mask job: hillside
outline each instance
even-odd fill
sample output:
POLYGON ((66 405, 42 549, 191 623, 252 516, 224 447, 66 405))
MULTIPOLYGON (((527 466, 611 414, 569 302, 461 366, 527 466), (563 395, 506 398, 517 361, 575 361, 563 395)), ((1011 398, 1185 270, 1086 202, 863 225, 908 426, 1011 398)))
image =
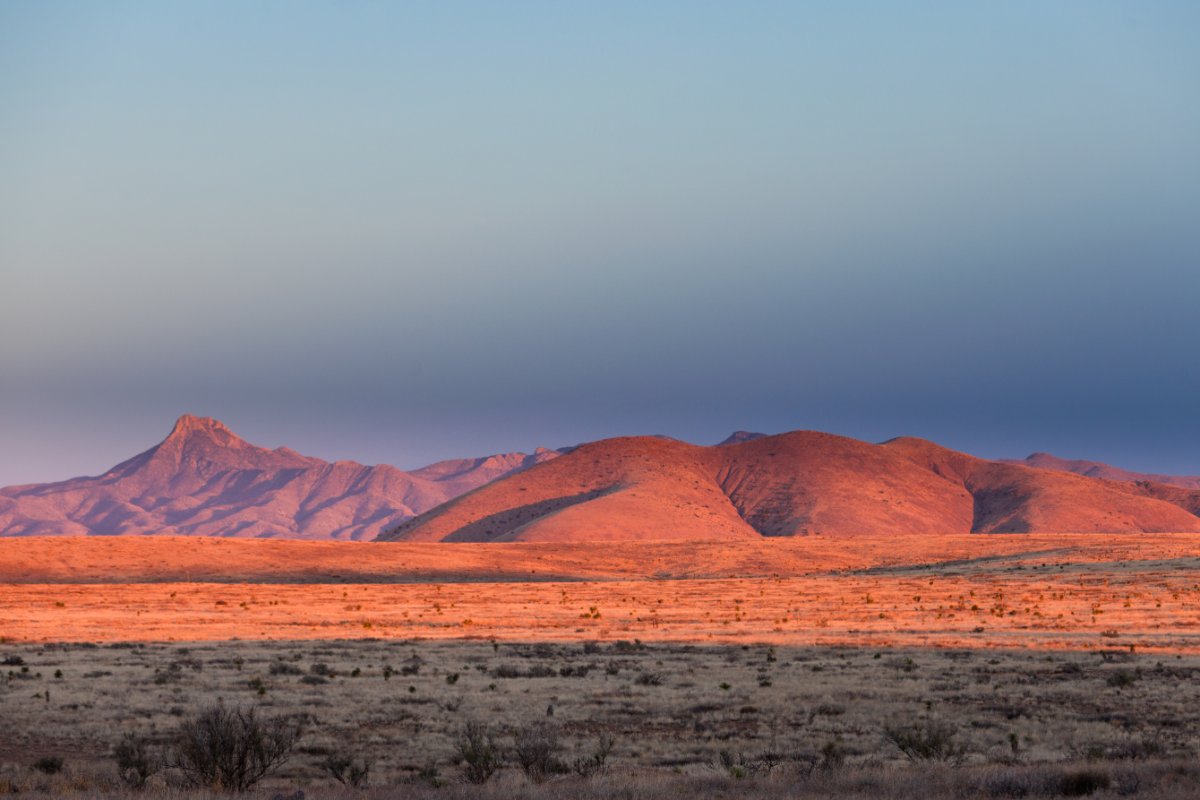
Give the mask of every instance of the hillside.
POLYGON ((379 538, 387 540, 467 542, 508 541, 610 541, 688 539, 736 539, 812 534, 859 535, 882 530, 900 533, 1151 532, 1200 532, 1200 492, 1154 483, 1132 484, 979 459, 920 439, 901 438, 878 445, 818 432, 800 431, 705 447, 648 437, 617 438, 586 444, 559 458, 496 481, 404 523, 379 538))

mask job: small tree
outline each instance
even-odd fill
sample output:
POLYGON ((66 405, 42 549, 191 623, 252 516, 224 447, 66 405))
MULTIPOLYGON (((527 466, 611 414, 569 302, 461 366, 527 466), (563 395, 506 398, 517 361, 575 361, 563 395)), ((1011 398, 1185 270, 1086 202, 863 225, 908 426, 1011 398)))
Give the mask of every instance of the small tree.
POLYGON ((559 732, 556 726, 545 723, 536 723, 520 729, 515 735, 514 754, 517 762, 530 780, 535 783, 542 783, 550 773, 565 771, 557 756, 562 750, 559 732))
POLYGON ((916 723, 906 726, 890 726, 884 729, 885 738, 897 747, 911 761, 937 761, 961 763, 966 755, 966 747, 956 742, 957 728, 949 723, 928 719, 921 723, 916 723))
POLYGON ((215 705, 182 722, 177 735, 170 765, 182 772, 187 783, 193 786, 215 788, 237 792, 245 791, 287 761, 302 732, 302 719, 295 717, 279 717, 260 719, 253 708, 246 710, 215 705))
POLYGON ((465 724, 456 742, 456 749, 463 762, 465 778, 473 784, 485 784, 504 762, 500 748, 487 726, 473 721, 465 724))

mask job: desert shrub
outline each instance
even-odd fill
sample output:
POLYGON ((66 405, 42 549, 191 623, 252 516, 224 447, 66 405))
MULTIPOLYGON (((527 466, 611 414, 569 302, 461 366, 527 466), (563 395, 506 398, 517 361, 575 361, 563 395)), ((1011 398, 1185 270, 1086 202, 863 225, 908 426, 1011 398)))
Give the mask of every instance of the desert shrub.
POLYGON ((1090 795, 1100 790, 1109 788, 1111 780, 1108 774, 1099 770, 1091 768, 1082 768, 1068 771, 1062 775, 1058 783, 1058 793, 1065 797, 1078 797, 1090 795))
POLYGON ((524 670, 509 664, 503 664, 496 667, 492 672, 492 676, 498 678, 542 678, 558 676, 558 671, 549 666, 541 664, 535 664, 524 670))
POLYGON ((1166 747, 1158 736, 1131 736, 1113 744, 1105 749, 1105 757, 1114 760, 1145 760, 1162 757, 1165 753, 1166 747))
POLYGON ((189 786, 210 787, 239 792, 249 789, 265 776, 287 761, 302 732, 302 720, 296 717, 259 718, 254 708, 247 710, 216 705, 203 710, 180 725, 171 753, 170 766, 180 770, 189 786))
POLYGON ((820 758, 816 766, 823 771, 830 772, 840 769, 845 765, 846 757, 846 751, 840 740, 835 739, 827 741, 820 749, 819 754, 820 758))
POLYGON ((636 684, 642 686, 659 686, 663 684, 665 680, 665 675, 661 672, 641 672, 635 679, 636 684))
MULTIPOLYGON (((1003 798, 1048 797, 1076 797, 1087 796, 1111 786, 1113 782, 1108 772, 1092 767, 1076 768, 1046 765, 1020 768, 1008 768, 984 774, 981 778, 972 780, 969 787, 971 796, 1003 798)), ((1127 781, 1118 785, 1118 794, 1124 794, 1124 788, 1131 785, 1136 789, 1136 785, 1127 781)))
POLYGON ((516 761, 528 778, 535 783, 542 783, 549 774, 565 772, 565 768, 557 756, 562 749, 558 727, 545 723, 536 723, 519 729, 515 736, 513 753, 516 761))
POLYGON ((473 784, 485 784, 503 764, 502 751, 487 726, 477 722, 467 722, 463 727, 456 741, 456 750, 463 763, 464 777, 473 784))
POLYGON ((1076 759, 1093 762, 1098 761, 1148 760, 1164 757, 1168 750, 1159 736, 1132 735, 1116 741, 1088 741, 1071 747, 1071 754, 1076 759))
POLYGON ((1125 669, 1117 669, 1109 675, 1106 681, 1108 686, 1120 689, 1129 687, 1136 683, 1140 676, 1138 672, 1125 669))
POLYGON ((114 747, 113 756, 119 776, 126 786, 135 790, 142 789, 149 778, 159 771, 162 765, 161 758, 158 754, 152 752, 146 739, 135 734, 127 733, 114 747))
POLYGON ((726 750, 721 750, 718 755, 718 763, 731 777, 741 778, 760 772, 759 767, 755 758, 739 752, 726 750))
POLYGON ((565 665, 558 670, 561 677, 568 677, 585 678, 592 668, 588 665, 575 665, 577 666, 565 665))
POLYGON ((64 765, 64 759, 58 756, 43 756, 33 763, 33 768, 47 775, 54 775, 62 772, 64 765))
POLYGON ((572 768, 574 772, 584 778, 603 773, 606 769, 608 759, 615 745, 615 738, 608 734, 602 734, 596 738, 590 751, 585 754, 576 757, 572 763, 572 768))
POLYGON ((752 755, 730 750, 723 750, 718 753, 714 766, 724 771, 731 777, 738 779, 750 776, 770 774, 776 768, 790 760, 796 764, 801 774, 811 773, 820 759, 813 753, 800 753, 789 755, 773 751, 766 751, 752 755))
POLYGON ((321 768, 342 785, 355 788, 362 788, 368 784, 371 765, 367 760, 357 760, 349 755, 341 753, 330 753, 321 763, 321 768))
POLYGON ((911 761, 937 761, 959 763, 966 757, 966 746, 957 743, 957 728, 951 723, 928 719, 921 723, 886 727, 884 731, 885 738, 894 745, 911 761))
POLYGON ((182 666, 179 662, 171 662, 167 667, 165 671, 156 670, 153 681, 157 685, 165 685, 169 683, 176 683, 181 681, 183 677, 182 666))
POLYGON ((748 773, 742 754, 727 750, 721 750, 714 765, 728 773, 731 777, 738 778, 745 777, 748 773))
POLYGON ((309 671, 313 675, 327 677, 332 677, 335 675, 335 671, 327 664, 318 662, 311 665, 309 671))
POLYGON ((300 675, 304 673, 298 666, 282 661, 275 661, 269 666, 269 675, 300 675))
POLYGON ((308 685, 322 685, 328 683, 328 679, 320 675, 310 674, 309 675, 305 675, 299 679, 300 683, 308 685))

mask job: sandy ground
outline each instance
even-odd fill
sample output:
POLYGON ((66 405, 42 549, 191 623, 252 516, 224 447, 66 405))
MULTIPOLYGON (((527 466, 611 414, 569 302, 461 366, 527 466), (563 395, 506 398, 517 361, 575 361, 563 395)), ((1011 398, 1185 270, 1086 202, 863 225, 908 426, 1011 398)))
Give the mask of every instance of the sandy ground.
POLYGON ((20 642, 467 638, 515 641, 643 641, 897 647, 1051 648, 1191 653, 1200 651, 1200 535, 1107 535, 806 538, 743 543, 607 545, 419 545, 165 539, 25 539, 0 541, 0 637, 20 642))

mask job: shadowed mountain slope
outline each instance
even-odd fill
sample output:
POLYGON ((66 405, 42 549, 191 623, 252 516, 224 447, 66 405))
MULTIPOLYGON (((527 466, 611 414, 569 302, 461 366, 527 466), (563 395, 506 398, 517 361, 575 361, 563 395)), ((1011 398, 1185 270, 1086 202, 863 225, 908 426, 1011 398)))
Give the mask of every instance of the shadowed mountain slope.
POLYGON ((496 481, 408 521, 379 538, 412 541, 589 541, 655 539, 723 539, 814 534, 850 535, 885 530, 901 533, 1098 532, 1200 531, 1200 493, 1160 484, 1130 484, 978 459, 920 439, 903 438, 876 445, 825 433, 801 431, 706 447, 645 437, 610 439, 583 445, 562 457, 496 481))
POLYGON ((323 539, 371 539, 382 531, 484 483, 558 455, 542 449, 531 455, 517 453, 443 462, 408 473, 388 465, 368 466, 348 461, 329 462, 301 455, 287 448, 265 449, 245 442, 217 420, 184 415, 163 442, 97 477, 82 477, 56 483, 0 488, 0 535, 156 534, 323 539))

